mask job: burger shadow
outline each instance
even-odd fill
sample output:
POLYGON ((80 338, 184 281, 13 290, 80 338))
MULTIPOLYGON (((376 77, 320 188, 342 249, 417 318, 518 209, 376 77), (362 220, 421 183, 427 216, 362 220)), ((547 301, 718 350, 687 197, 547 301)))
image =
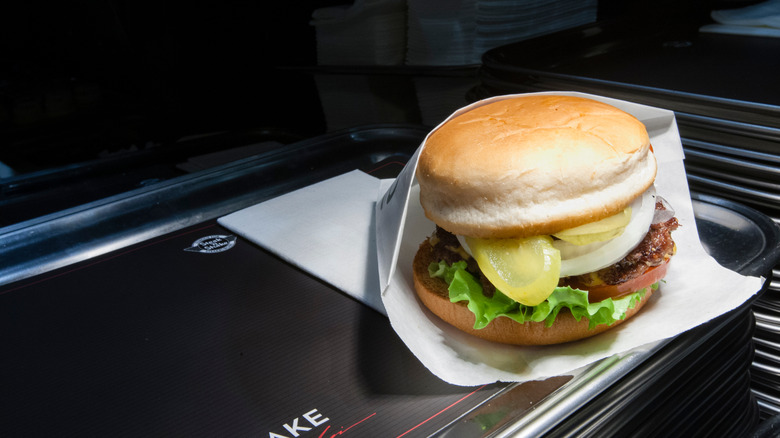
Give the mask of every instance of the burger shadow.
POLYGON ((472 389, 450 384, 436 376, 421 363, 396 334, 385 317, 366 308, 361 317, 357 362, 364 389, 374 394, 389 395, 402 395, 411 396, 461 394, 472 389))
MULTIPOLYGON (((392 327, 387 316, 367 306, 362 306, 359 323, 358 345, 356 361, 365 389, 375 394, 414 395, 443 395, 463 393, 465 388, 449 384, 431 373, 403 342, 392 327)), ((366 276, 365 290, 369 291, 370 300, 379 303, 377 307, 382 307, 379 276, 377 271, 366 276)), ((369 243, 367 258, 369 262, 368 266, 378 266, 376 241, 372 238, 369 243)))

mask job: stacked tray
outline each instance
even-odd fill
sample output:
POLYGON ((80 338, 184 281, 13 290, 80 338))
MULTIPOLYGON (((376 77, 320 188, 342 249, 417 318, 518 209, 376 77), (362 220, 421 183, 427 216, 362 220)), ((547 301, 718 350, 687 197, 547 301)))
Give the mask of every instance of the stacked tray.
MULTIPOLYGON (((780 39, 699 33, 693 28, 662 29, 646 23, 621 21, 597 23, 539 38, 497 48, 485 54, 478 84, 471 92, 472 99, 518 92, 569 90, 597 94, 669 109, 675 112, 686 156, 686 164, 691 190, 733 200, 766 214, 776 223, 780 222, 780 84, 772 72, 780 71, 780 58, 770 55, 780 53, 780 39)), ((753 306, 756 323, 755 339, 756 353, 752 368, 754 393, 758 399, 764 417, 780 413, 780 283, 776 279, 753 306)), ((780 265, 760 275, 780 277, 780 265)), ((762 243, 725 241, 723 245, 736 246, 762 243)))

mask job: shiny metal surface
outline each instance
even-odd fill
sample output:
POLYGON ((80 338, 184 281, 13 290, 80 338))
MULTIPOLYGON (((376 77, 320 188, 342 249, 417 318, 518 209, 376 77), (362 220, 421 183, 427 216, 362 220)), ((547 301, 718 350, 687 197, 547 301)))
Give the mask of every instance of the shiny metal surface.
POLYGON ((653 354, 669 342, 668 340, 629 352, 622 356, 615 356, 604 359, 591 365, 580 372, 566 385, 546 399, 542 405, 535 409, 522 421, 517 421, 498 432, 493 436, 500 437, 535 437, 542 436, 554 428, 559 421, 588 403, 597 395, 618 381, 628 373, 640 365, 653 354))

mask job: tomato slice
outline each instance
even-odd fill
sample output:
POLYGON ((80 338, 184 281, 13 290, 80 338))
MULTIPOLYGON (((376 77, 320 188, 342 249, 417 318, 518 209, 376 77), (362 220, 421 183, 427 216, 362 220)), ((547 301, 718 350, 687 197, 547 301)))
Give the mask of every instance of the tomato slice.
POLYGON ((588 286, 580 285, 573 283, 569 285, 572 287, 588 291, 589 302, 594 303, 610 298, 616 299, 639 290, 650 286, 665 277, 669 263, 669 259, 660 265, 650 268, 643 274, 638 277, 616 285, 609 285, 605 284, 593 286, 588 286))

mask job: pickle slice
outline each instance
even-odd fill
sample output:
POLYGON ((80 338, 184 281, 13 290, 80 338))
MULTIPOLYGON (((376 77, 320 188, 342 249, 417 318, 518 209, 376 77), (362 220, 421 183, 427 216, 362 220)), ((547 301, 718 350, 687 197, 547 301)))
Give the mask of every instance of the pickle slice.
POLYGON ((479 239, 466 237, 465 241, 483 273, 496 288, 509 297, 522 304, 530 306, 535 306, 546 300, 558 284, 560 268, 560 253, 552 244, 552 238, 548 236, 537 236, 529 238, 513 239, 479 239))
POLYGON ((631 217, 631 207, 628 207, 621 212, 617 214, 598 221, 572 228, 553 234, 557 238, 571 243, 575 245, 586 245, 591 243, 604 241, 612 239, 621 235, 630 221, 631 217))

